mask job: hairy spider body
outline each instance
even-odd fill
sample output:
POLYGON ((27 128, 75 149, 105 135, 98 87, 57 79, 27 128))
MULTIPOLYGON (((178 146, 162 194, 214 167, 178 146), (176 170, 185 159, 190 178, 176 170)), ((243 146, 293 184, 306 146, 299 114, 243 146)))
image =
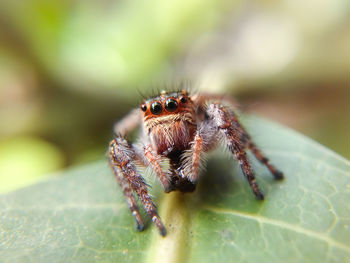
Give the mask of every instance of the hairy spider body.
POLYGON ((148 192, 147 185, 135 165, 151 166, 164 188, 165 192, 177 190, 184 192, 191 192, 195 190, 199 175, 200 168, 203 162, 202 153, 215 149, 221 140, 238 161, 244 175, 247 179, 256 198, 261 200, 265 197, 260 190, 246 155, 246 148, 250 149, 257 159, 265 165, 276 179, 283 179, 283 173, 276 169, 254 144, 249 135, 239 122, 237 116, 231 108, 215 101, 218 97, 207 95, 196 95, 190 96, 185 90, 169 93, 163 91, 159 96, 144 101, 139 109, 134 110, 115 125, 114 129, 116 136, 109 144, 108 158, 117 180, 122 189, 132 214, 135 218, 138 230, 142 230, 144 226, 133 192, 137 195, 144 207, 163 236, 167 233, 148 192), (130 144, 125 138, 126 134, 137 127, 141 126, 141 144, 130 144), (161 161, 169 159, 169 169, 164 172, 161 166, 161 161))

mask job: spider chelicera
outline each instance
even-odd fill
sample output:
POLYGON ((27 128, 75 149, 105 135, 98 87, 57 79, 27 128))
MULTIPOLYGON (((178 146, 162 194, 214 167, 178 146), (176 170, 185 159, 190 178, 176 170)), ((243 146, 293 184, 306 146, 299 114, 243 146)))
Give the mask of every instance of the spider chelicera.
MULTIPOLYGON (((276 169, 255 145, 247 132, 240 123, 232 108, 224 105, 220 97, 207 95, 191 95, 184 90, 176 92, 168 92, 162 91, 159 96, 145 100, 140 107, 132 111, 115 125, 114 130, 116 137, 109 143, 108 156, 110 165, 123 192, 130 209, 136 221, 138 231, 144 230, 144 224, 138 209, 134 194, 138 196, 145 210, 159 230, 162 236, 166 236, 166 229, 159 216, 156 208, 148 192, 147 185, 138 170, 136 165, 141 165, 152 168, 167 193, 172 191, 191 192, 195 190, 199 175, 200 166, 203 162, 202 154, 216 148, 222 140, 233 156, 238 160, 244 175, 257 199, 263 200, 264 196, 255 180, 254 174, 246 154, 246 149, 250 150, 259 161, 265 165, 276 179, 283 179, 283 173, 276 169), (140 144, 131 144, 124 137, 134 129, 141 126, 140 144), (163 171, 161 163, 166 158, 169 162, 169 167, 167 171, 163 171)), ((234 104, 229 100, 225 99, 226 104, 234 104)))

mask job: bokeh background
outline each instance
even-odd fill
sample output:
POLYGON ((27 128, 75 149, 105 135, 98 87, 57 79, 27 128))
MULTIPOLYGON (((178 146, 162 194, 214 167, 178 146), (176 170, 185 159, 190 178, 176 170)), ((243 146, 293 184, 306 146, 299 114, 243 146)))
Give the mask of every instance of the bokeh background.
POLYGON ((112 124, 141 101, 140 93, 149 94, 149 89, 153 84, 168 83, 174 80, 189 80, 195 82, 198 90, 235 96, 248 112, 274 120, 293 128, 327 146, 345 157, 350 159, 350 0, 288 0, 282 1, 262 0, 258 1, 196 0, 191 1, 177 0, 132 1, 128 0, 31 0, 11 1, 0 1, 0 194, 34 182, 54 171, 104 158, 107 143, 112 138, 112 124))

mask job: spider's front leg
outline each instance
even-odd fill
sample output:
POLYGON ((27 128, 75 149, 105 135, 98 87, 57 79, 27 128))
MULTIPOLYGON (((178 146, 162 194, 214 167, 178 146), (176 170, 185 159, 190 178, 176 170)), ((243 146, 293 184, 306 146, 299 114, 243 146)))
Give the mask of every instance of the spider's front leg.
POLYGON ((201 133, 199 129, 195 135, 194 139, 191 143, 191 148, 183 154, 182 159, 182 163, 179 170, 182 177, 185 177, 189 179, 192 183, 196 183, 197 179, 198 180, 200 164, 201 160, 201 155, 203 148, 203 138, 201 133))
POLYGON ((158 177, 163 186, 166 193, 170 192, 172 190, 171 185, 168 178, 164 172, 163 172, 160 164, 161 158, 161 156, 156 153, 153 149, 151 145, 148 144, 143 147, 143 152, 145 160, 143 161, 145 161, 144 165, 146 166, 150 165, 158 177))
POLYGON ((247 179, 253 192, 257 198, 257 199, 262 200, 264 199, 264 195, 260 190, 258 185, 256 182, 255 177, 245 151, 245 144, 241 139, 243 135, 241 127, 234 113, 227 107, 223 106, 219 104, 210 104, 207 109, 206 113, 220 132, 222 133, 228 148, 237 159, 240 165, 244 175, 247 179))
POLYGON ((136 153, 122 136, 118 136, 110 142, 108 156, 110 164, 118 181, 121 186, 126 199, 132 212, 132 213, 136 220, 138 230, 143 230, 143 223, 134 198, 132 192, 133 191, 137 194, 146 211, 151 216, 152 220, 159 230, 162 236, 166 236, 166 230, 157 212, 157 210, 148 193, 147 186, 142 177, 138 173, 134 161, 136 158, 136 153))
POLYGON ((182 176, 188 178, 192 183, 196 183, 198 179, 201 166, 203 165, 203 158, 202 153, 208 152, 210 149, 214 148, 217 144, 217 128, 213 125, 211 120, 204 120, 199 126, 197 131, 191 144, 191 148, 184 153, 182 157, 182 162, 180 171, 182 176))

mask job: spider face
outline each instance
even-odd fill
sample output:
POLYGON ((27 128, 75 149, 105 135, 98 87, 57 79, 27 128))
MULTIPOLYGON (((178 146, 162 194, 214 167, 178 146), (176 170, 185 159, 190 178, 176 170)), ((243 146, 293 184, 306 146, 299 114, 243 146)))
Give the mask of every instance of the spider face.
MULTIPOLYGON (((141 104, 140 109, 136 109, 115 125, 115 131, 116 136, 109 144, 108 156, 110 165, 122 189, 130 209, 137 223, 137 229, 141 231, 145 227, 138 209, 134 194, 138 196, 143 206, 162 235, 166 235, 166 230, 148 193, 147 185, 136 167, 140 165, 151 167, 164 188, 165 192, 175 191, 188 192, 194 191, 199 177, 199 167, 203 165, 203 154, 215 148, 220 140, 238 161, 244 175, 257 199, 262 200, 264 196, 255 180, 255 176, 246 155, 246 150, 250 150, 257 159, 269 169, 275 179, 283 179, 283 173, 276 169, 255 145, 251 139, 248 133, 240 123, 232 108, 221 104, 222 98, 216 96, 202 95, 191 96, 184 91, 169 93, 163 92, 157 97, 148 99, 141 104), (123 136, 137 127, 140 126, 142 145, 129 143, 123 136), (164 171, 160 164, 163 159, 169 159, 169 169, 164 171)), ((229 100, 225 102, 233 102, 229 100)))
POLYGON ((143 122, 146 133, 150 140, 152 146, 157 153, 168 157, 171 153, 182 151, 188 149, 189 145, 193 138, 196 128, 196 113, 195 104, 185 91, 169 93, 163 92, 158 97, 152 98, 142 103, 140 108, 143 113, 143 122))

